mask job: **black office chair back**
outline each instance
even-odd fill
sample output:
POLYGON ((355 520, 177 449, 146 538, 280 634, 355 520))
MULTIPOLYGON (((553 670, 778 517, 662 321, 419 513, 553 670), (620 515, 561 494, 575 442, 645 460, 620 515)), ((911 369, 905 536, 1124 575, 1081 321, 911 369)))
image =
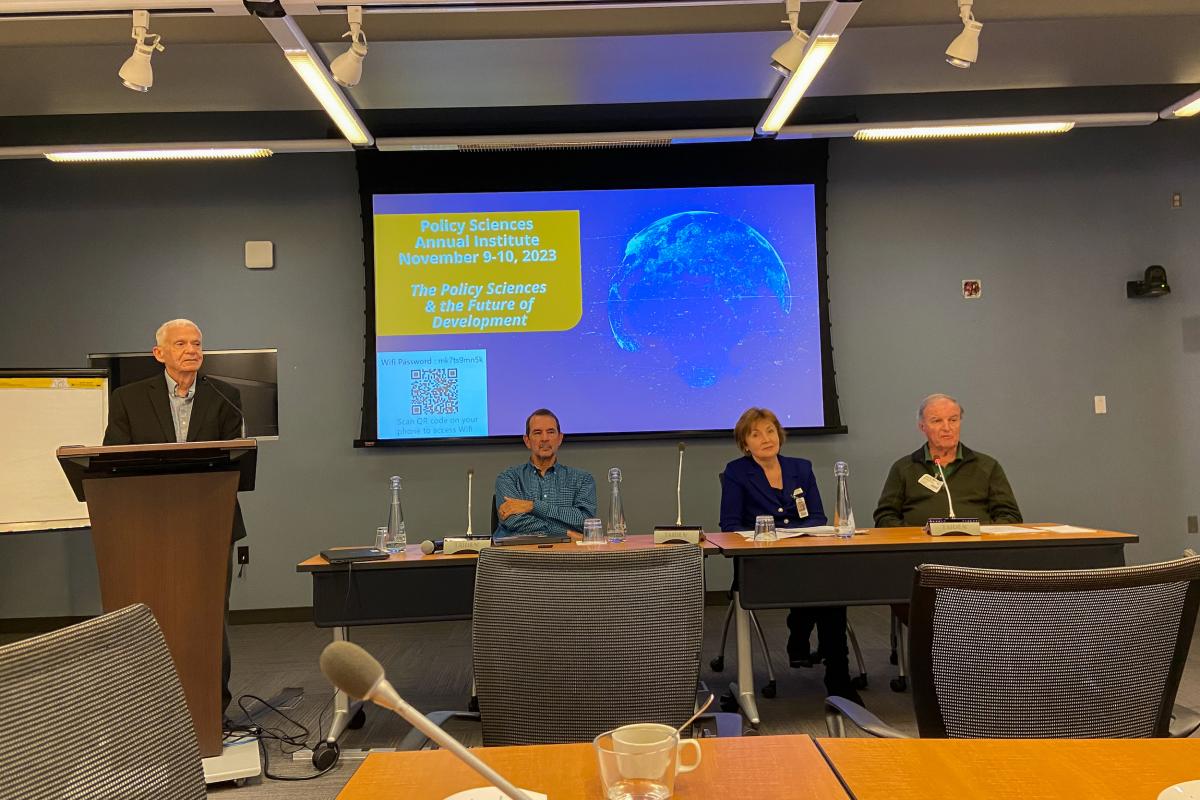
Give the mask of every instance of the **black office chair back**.
POLYGON ((193 725, 173 661, 157 623, 147 606, 134 605, 77 625, 0 647, 0 730, 8 734, 0 751, 0 796, 18 798, 157 800, 198 800, 207 796, 204 775, 193 725))
POLYGON ((694 712, 703 630, 704 582, 701 550, 692 544, 632 550, 593 552, 557 552, 489 548, 481 552, 477 568, 473 624, 474 668, 485 746, 589 741, 603 731, 632 722, 658 722, 678 727, 694 712))
POLYGON ((491 527, 488 534, 494 534, 499 526, 499 520, 497 506, 498 506, 496 494, 493 494, 491 504, 490 523, 491 527))
POLYGON ((1090 570, 1056 571, 1016 571, 921 565, 915 576, 910 616, 910 659, 914 706, 921 737, 963 738, 1123 738, 1167 736, 1171 712, 1188 652, 1200 598, 1200 556, 1152 565, 1090 570))

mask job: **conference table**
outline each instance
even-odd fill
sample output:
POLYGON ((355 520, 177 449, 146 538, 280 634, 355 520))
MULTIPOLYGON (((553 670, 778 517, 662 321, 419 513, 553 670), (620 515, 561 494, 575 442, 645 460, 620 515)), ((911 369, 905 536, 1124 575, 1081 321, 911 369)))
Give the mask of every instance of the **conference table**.
MULTIPOLYGON (((702 761, 696 771, 676 777, 676 800, 735 797, 739 800, 850 800, 1050 800, 1154 800, 1166 787, 1200 778, 1200 739, 1077 740, 813 739, 803 735, 701 739, 702 761)), ((441 800, 458 791, 487 785, 483 779, 445 750, 370 754, 340 793, 339 800, 378 800, 389 796, 409 800, 441 800)), ((603 798, 595 749, 590 743, 517 747, 476 748, 473 752, 516 785, 547 795, 550 800, 603 798)))
MULTIPOLYGON (((708 800, 712 798, 737 798, 741 800, 782 800, 789 797, 810 800, 847 800, 847 794, 810 737, 794 736, 699 739, 702 755, 698 769, 676 777, 674 800, 708 800)), ((487 785, 486 781, 445 749, 409 752, 375 753, 368 756, 338 796, 339 800, 377 800, 396 797, 406 800, 441 800, 459 791, 487 785)), ((604 797, 595 750, 591 743, 513 747, 475 748, 473 752, 516 786, 546 795, 551 800, 581 800, 604 797)))
POLYGON ((720 548, 723 555, 733 559, 738 678, 729 688, 750 724, 761 722, 755 696, 749 610, 834 605, 878 605, 909 602, 915 567, 924 563, 1003 569, 1073 569, 1124 566, 1124 545, 1138 542, 1138 535, 1111 531, 1079 529, 1065 534, 1034 529, 1052 523, 1029 523, 1016 526, 1027 530, 1021 533, 931 536, 918 527, 859 529, 853 537, 805 536, 782 539, 770 543, 754 542, 737 532, 706 534, 708 542, 720 548))
MULTIPOLYGON (((313 615, 316 626, 333 628, 333 640, 347 640, 349 626, 471 619, 477 554, 473 551, 425 554, 418 544, 410 544, 402 551, 380 560, 332 564, 319 554, 297 564, 296 571, 310 574, 313 582, 313 615)), ((549 544, 515 545, 511 548, 543 552, 618 551, 670 545, 655 545, 651 535, 631 535, 624 542, 582 545, 572 541, 549 544)), ((324 743, 332 747, 346 729, 361 704, 352 702, 341 690, 336 690, 334 700, 334 715, 324 743)), ((701 542, 700 547, 705 556, 720 555, 720 549, 709 542, 701 542)))
MULTIPOLYGON (((931 537, 920 528, 862 528, 851 538, 805 536, 758 544, 737 533, 708 533, 700 546, 706 556, 722 555, 733 559, 738 678, 729 688, 748 721, 756 726, 761 720, 755 696, 749 610, 829 605, 876 605, 909 602, 914 568, 923 563, 1018 569, 1069 569, 1123 566, 1124 546, 1140 540, 1133 534, 1102 530, 1056 533, 1033 529, 1050 523, 1027 523, 1023 533, 931 537)), ((333 628, 334 640, 346 639, 348 626, 469 619, 472 613, 476 552, 425 555, 416 544, 384 560, 333 565, 317 554, 297 565, 297 571, 312 576, 315 625, 333 628)), ((623 543, 580 546, 574 542, 518 546, 527 549, 558 551, 637 549, 655 546, 650 535, 631 535, 623 543)), ((335 709, 327 743, 336 743, 356 709, 341 691, 335 693, 335 709)))

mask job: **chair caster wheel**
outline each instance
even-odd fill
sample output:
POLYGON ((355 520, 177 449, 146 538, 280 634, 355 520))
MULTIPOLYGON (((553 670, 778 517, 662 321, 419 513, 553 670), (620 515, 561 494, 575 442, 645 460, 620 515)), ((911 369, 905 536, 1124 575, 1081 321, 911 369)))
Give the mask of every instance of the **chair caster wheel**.
POLYGON ((331 767, 337 762, 340 754, 340 747, 336 742, 332 743, 322 741, 314 748, 312 758, 312 763, 315 768, 322 771, 331 767))
POLYGON ((714 657, 710 662, 710 666, 713 671, 720 672, 724 670, 724 660, 723 656, 714 657))
POLYGON ((347 724, 347 728, 356 730, 362 728, 365 723, 365 710, 361 706, 351 718, 347 724))
POLYGON ((889 653, 889 663, 892 665, 898 665, 898 657, 897 652, 894 650, 889 653))
POLYGON ((907 688, 907 677, 902 676, 891 679, 890 684, 890 688, 895 692, 905 692, 907 688))
POLYGON ((765 698, 774 698, 777 693, 776 681, 769 681, 760 689, 761 695, 765 698))
POLYGON ((861 674, 851 679, 851 686, 856 689, 860 690, 868 687, 868 678, 866 674, 861 674))
POLYGON ((468 705, 468 711, 475 713, 479 713, 479 701, 477 695, 473 695, 469 698, 468 705))
POLYGON ((734 712, 738 711, 738 704, 736 699, 731 693, 727 692, 721 695, 719 699, 719 704, 722 711, 729 712, 734 712))

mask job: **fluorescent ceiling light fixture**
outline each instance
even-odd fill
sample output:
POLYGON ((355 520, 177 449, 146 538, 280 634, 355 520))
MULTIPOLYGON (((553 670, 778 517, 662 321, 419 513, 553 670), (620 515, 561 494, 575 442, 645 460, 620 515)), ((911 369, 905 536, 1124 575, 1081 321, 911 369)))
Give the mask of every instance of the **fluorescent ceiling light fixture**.
POLYGON ((1053 134, 1065 133, 1075 128, 1075 122, 1066 120, 1036 122, 929 125, 906 127, 881 127, 860 129, 854 133, 853 138, 859 141, 890 141, 947 138, 963 138, 995 136, 1053 134))
POLYGON ((277 17, 259 17, 261 22, 283 51, 288 61, 347 140, 356 145, 370 146, 375 142, 341 88, 334 81, 329 71, 303 32, 290 16, 277 17))
POLYGON ((165 46, 160 43, 161 36, 149 33, 149 12, 144 10, 134 10, 133 15, 133 26, 131 36, 135 42, 133 53, 122 65, 118 73, 124 86, 131 90, 144 93, 149 91, 153 84, 153 73, 151 58, 154 52, 165 50, 165 46))
POLYGON ((183 148, 112 149, 45 151, 45 158, 55 163, 81 163, 135 161, 250 159, 273 156, 273 151, 266 148, 242 147, 187 147, 183 148))
POLYGON ((334 80, 344 87, 354 87, 361 81, 363 61, 368 51, 367 39, 362 28, 362 6, 348 6, 347 13, 350 30, 344 34, 342 38, 351 38, 350 48, 331 62, 330 67, 334 80))
POLYGON ((1164 119, 1193 117, 1200 112, 1200 91, 1197 91, 1165 109, 1160 113, 1160 117, 1164 119))
POLYGON ((951 43, 945 52, 947 63, 958 68, 967 69, 978 60, 979 38, 983 25, 974 18, 972 10, 973 0, 958 0, 959 13, 963 23, 963 30, 951 43))
POLYGON ((776 91, 757 129, 760 134, 776 134, 783 126, 836 46, 843 32, 859 6, 859 2, 842 2, 835 0, 827 5, 803 51, 803 55, 796 67, 776 91))

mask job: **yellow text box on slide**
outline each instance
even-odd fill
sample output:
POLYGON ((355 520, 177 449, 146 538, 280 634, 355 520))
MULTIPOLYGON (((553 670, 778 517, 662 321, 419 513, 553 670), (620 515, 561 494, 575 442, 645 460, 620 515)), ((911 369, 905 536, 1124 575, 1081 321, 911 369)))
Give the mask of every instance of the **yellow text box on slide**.
POLYGON ((579 212, 575 210, 551 211, 438 213, 376 215, 374 228, 377 335, 405 335, 553 331, 569 330, 579 323, 582 315, 582 299, 579 212))

